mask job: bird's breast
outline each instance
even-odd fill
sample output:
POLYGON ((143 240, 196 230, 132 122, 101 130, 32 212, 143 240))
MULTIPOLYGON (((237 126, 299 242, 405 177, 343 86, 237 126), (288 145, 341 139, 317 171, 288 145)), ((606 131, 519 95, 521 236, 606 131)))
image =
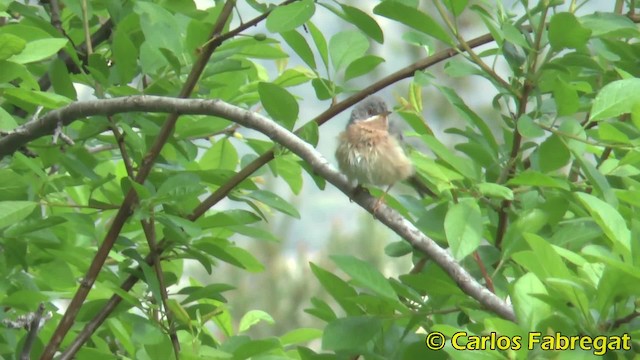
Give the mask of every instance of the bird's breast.
POLYGON ((413 167, 397 140, 385 130, 368 128, 357 124, 351 124, 344 132, 339 135, 339 144, 335 154, 341 171, 346 174, 349 179, 358 181, 360 183, 378 185, 389 185, 406 178, 413 174, 413 167))

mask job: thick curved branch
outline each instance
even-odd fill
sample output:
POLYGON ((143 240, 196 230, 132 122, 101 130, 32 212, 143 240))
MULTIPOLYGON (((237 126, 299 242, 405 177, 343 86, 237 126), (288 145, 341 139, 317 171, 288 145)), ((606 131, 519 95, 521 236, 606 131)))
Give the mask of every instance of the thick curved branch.
MULTIPOLYGON (((207 115, 222 117, 258 131, 268 136, 274 141, 286 147, 308 163, 315 172, 346 194, 353 194, 353 188, 344 176, 340 173, 310 145, 280 125, 265 117, 218 100, 182 99, 151 96, 134 96, 128 97, 75 103, 47 114, 37 121, 43 124, 55 124, 59 121, 67 124, 77 119, 97 115, 109 115, 126 112, 164 112, 180 114, 207 115)), ((407 241, 415 248, 427 255, 442 267, 464 292, 478 301, 486 308, 507 320, 515 321, 515 315, 511 307, 476 281, 470 274, 455 261, 451 255, 422 233, 412 224, 391 208, 381 205, 374 215, 383 223, 407 241)), ((358 192, 351 198, 372 214, 376 202, 375 198, 364 192, 358 192)))

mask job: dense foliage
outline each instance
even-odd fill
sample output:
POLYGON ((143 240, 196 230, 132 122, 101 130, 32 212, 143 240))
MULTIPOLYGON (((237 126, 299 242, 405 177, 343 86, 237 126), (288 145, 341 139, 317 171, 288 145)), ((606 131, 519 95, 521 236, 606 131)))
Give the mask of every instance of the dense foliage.
MULTIPOLYGON (((37 4, 0 0, 0 306, 0 358, 106 359, 248 359, 339 359, 496 358, 557 357, 530 342, 529 332, 587 336, 631 336, 631 351, 605 351, 607 358, 632 358, 639 339, 640 223, 634 212, 640 207, 640 152, 636 141, 640 132, 640 35, 633 0, 611 2, 604 12, 591 11, 594 1, 522 0, 509 6, 498 0, 294 1, 270 5, 257 1, 217 1, 210 8, 198 9, 192 0, 50 0, 37 4), (315 147, 321 140, 318 127, 365 97, 403 80, 404 92, 393 105, 411 129, 405 135, 418 141, 431 152, 410 151, 420 179, 435 193, 435 197, 387 196, 389 209, 374 215, 407 240, 386 244, 387 261, 412 262, 410 273, 386 278, 381 268, 346 250, 330 258, 340 273, 311 262, 308 281, 321 285, 323 295, 310 299, 305 314, 321 320, 325 327, 288 329, 286 333, 259 338, 249 331, 256 323, 286 321, 259 310, 234 317, 228 297, 239 284, 218 275, 223 262, 252 273, 265 270, 255 253, 234 241, 239 234, 260 241, 280 240, 263 226, 274 210, 295 218, 302 216, 287 194, 265 187, 260 179, 269 173, 285 180, 291 193, 299 194, 304 180, 319 191, 340 183, 292 147, 256 133, 239 134, 241 117, 187 114, 114 110, 101 100, 136 95, 155 95, 174 98, 217 99, 267 116, 315 147), (374 53, 370 44, 392 42, 420 59, 359 89, 357 79, 373 74, 387 59, 374 53), (462 330, 469 335, 521 336, 521 348, 456 351, 449 339, 462 330), (458 141, 446 144, 424 115, 429 104, 421 94, 437 89, 431 100, 452 110, 441 127, 458 141), (71 115, 46 124, 42 119, 88 95, 97 99, 93 116, 71 115), (211 284, 185 277, 185 261, 197 261, 210 276, 211 284), (482 79, 480 94, 473 98, 450 85, 453 77, 461 84, 471 78, 482 79), (300 112, 301 92, 329 108, 319 115, 300 112), (448 337, 443 350, 427 350, 424 335, 437 331, 448 337), (489 95, 491 115, 474 108, 489 95), (397 214, 420 232, 403 232, 397 214), (468 37, 467 23, 481 30, 479 37, 468 37), (28 326, 31 319, 41 316, 43 327, 28 326), (443 255, 435 244, 448 249, 452 257, 443 255), (221 207, 223 198, 236 205, 221 207)), ((598 350, 562 352, 563 358, 588 358, 598 350)), ((370 211, 374 198, 363 193, 356 201, 370 211)), ((258 284, 245 297, 258 297, 270 284, 258 284)))

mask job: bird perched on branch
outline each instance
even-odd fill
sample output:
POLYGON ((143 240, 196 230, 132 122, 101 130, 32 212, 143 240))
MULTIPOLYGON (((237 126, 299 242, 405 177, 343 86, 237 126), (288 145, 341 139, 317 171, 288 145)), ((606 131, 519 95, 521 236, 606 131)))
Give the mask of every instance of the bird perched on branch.
POLYGON ((389 112, 386 104, 382 98, 372 95, 365 99, 353 109, 350 119, 345 130, 338 137, 338 146, 335 154, 340 170, 347 176, 350 181, 357 181, 359 185, 368 184, 378 186, 387 186, 386 190, 373 207, 375 212, 386 194, 394 184, 410 177, 415 173, 413 165, 407 156, 401 144, 400 134, 390 132, 389 121, 389 112))

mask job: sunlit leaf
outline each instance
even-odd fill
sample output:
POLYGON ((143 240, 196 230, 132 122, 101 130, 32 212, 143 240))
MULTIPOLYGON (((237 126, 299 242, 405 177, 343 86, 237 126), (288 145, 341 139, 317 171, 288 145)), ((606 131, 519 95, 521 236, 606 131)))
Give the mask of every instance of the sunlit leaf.
POLYGON ((292 129, 298 117, 299 108, 296 99, 286 90, 280 86, 270 83, 262 82, 258 84, 258 91, 262 104, 269 115, 288 129, 292 129))
POLYGON ((584 46, 588 40, 591 34, 591 30, 582 26, 573 13, 563 12, 565 13, 558 13, 552 16, 549 25, 549 40, 552 47, 557 50, 564 48, 579 48, 584 46))
POLYGON ((267 18, 266 25, 267 29, 271 32, 283 32, 292 30, 302 25, 312 17, 315 11, 315 4, 313 0, 301 0, 282 6, 278 6, 271 12, 267 18))
POLYGON ((448 44, 452 43, 451 38, 439 24, 430 17, 430 16, 416 8, 411 7, 397 1, 383 1, 374 8, 373 12, 378 15, 380 15, 399 22, 432 36, 448 44))
POLYGON ((454 257, 458 260, 463 259, 477 249, 482 239, 483 228, 482 219, 479 207, 475 201, 469 199, 460 202, 451 206, 445 218, 445 232, 454 257))
POLYGON ((53 38, 48 39, 44 39, 28 42, 21 52, 9 58, 10 61, 21 64, 26 64, 40 61, 48 58, 54 55, 67 44, 68 40, 67 39, 53 38))

